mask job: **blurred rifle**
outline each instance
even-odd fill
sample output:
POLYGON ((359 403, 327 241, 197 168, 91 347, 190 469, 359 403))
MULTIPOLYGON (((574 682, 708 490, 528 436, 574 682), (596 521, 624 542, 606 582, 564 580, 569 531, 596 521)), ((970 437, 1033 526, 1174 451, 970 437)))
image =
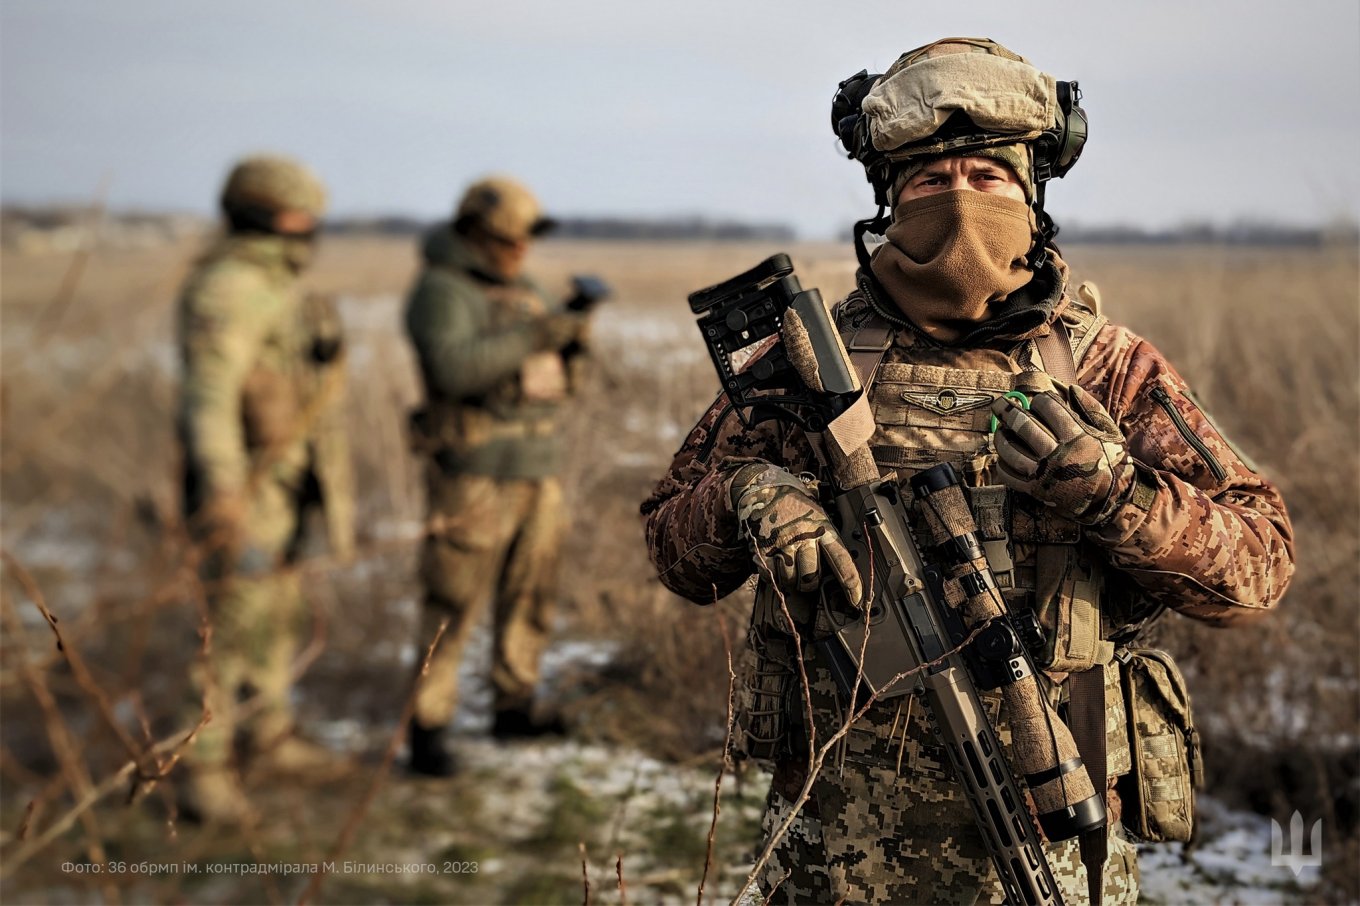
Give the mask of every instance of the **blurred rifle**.
POLYGON ((592 275, 574 275, 572 279, 572 294, 566 301, 564 306, 567 310, 577 312, 590 312, 600 303, 607 299, 612 293, 611 288, 599 277, 592 275))
MULTIPOLYGON (((595 275, 573 275, 572 280, 572 293, 563 305, 567 311, 585 314, 591 312, 602 302, 612 295, 612 290, 605 281, 595 275)), ((585 350, 580 340, 574 340, 561 350, 563 357, 568 360, 580 354, 585 350)))
POLYGON ((1105 828, 1104 790, 1096 792, 1069 731, 1048 703, 1031 660, 996 588, 961 481, 947 463, 916 474, 910 482, 913 501, 904 499, 894 474, 881 479, 867 442, 875 428, 872 410, 842 341, 816 289, 803 291, 787 255, 781 254, 730 280, 688 297, 729 400, 745 426, 772 419, 793 423, 820 439, 814 444, 836 486, 826 506, 857 564, 866 590, 864 602, 848 602, 834 578, 822 585, 821 606, 836 632, 818 643, 846 697, 856 696, 862 684, 877 700, 920 691, 968 800, 1010 904, 1061 905, 1061 897, 1010 762, 1024 775, 1045 835, 1055 842, 1105 828), (980 698, 979 689, 1000 688, 1013 735, 1008 761, 980 698), (921 544, 910 530, 915 516, 921 544))

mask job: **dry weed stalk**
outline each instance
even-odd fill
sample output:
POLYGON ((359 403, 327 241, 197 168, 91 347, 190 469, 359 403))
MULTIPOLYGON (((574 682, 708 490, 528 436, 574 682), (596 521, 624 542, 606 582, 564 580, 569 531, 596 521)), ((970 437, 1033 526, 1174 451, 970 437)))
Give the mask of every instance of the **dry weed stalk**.
MULTIPOLYGON (((323 866, 333 864, 350 845, 359 825, 375 798, 393 763, 400 748, 406 728, 414 713, 417 694, 426 678, 431 660, 451 621, 447 617, 441 621, 431 642, 424 652, 420 668, 404 703, 396 727, 390 736, 382 759, 367 789, 350 814, 338 838, 327 856, 323 866)), ((328 874, 324 869, 314 874, 298 900, 298 906, 304 906, 317 895, 328 874)))
MULTIPOLYGON (((793 639, 804 699, 808 715, 808 761, 807 774, 802 787, 784 819, 767 841, 741 887, 742 892, 750 888, 806 803, 829 754, 878 700, 882 693, 894 688, 902 681, 942 664, 966 648, 984 627, 978 626, 958 645, 931 661, 897 673, 878 690, 871 694, 858 709, 847 709, 846 716, 841 724, 820 747, 816 747, 816 725, 813 719, 814 709, 803 650, 802 639, 785 598, 776 585, 774 589, 788 630, 793 639)), ((857 661, 856 690, 862 679, 863 652, 869 637, 866 609, 866 629, 860 657, 857 661)), ((874 593, 871 575, 866 595, 874 593)), ((769 569, 762 559, 758 564, 762 570, 769 569)))
MULTIPOLYGON (((707 836, 704 866, 697 892, 696 906, 702 906, 704 890, 711 867, 717 829, 721 808, 721 792, 723 779, 730 767, 730 749, 734 724, 735 686, 737 679, 733 666, 730 639, 726 620, 720 610, 716 614, 723 643, 728 680, 724 739, 718 771, 715 777, 711 820, 707 836)), ((717 603, 717 590, 714 586, 714 602, 717 603)))
MULTIPOLYGON (((45 716, 49 742, 61 766, 65 784, 77 798, 75 804, 35 839, 26 840, 30 822, 26 818, 19 841, 25 843, 5 862, 4 871, 10 874, 67 830, 78 819, 94 841, 90 847, 91 860, 100 865, 105 861, 96 819, 90 809, 122 784, 131 780, 127 802, 131 802, 168 775, 211 717, 205 703, 200 721, 186 732, 176 732, 158 743, 150 739, 149 727, 143 725, 149 742, 139 746, 117 720, 107 694, 90 672, 78 650, 66 639, 31 574, 7 552, 0 549, 0 556, 54 633, 60 655, 70 667, 80 687, 127 750, 130 760, 96 787, 92 781, 42 672, 34 669, 27 659, 27 644, 20 646, 20 670, 45 716)), ((23 640, 27 634, 7 594, 0 602, 10 633, 23 640)), ((211 628, 204 619, 201 656, 207 657, 211 642, 211 628)), ((46 790, 31 802, 27 815, 32 815, 46 790)))
POLYGON ((0 549, 0 558, 9 568, 33 604, 47 623, 56 639, 57 648, 69 666, 78 685, 95 707, 96 711, 132 759, 139 760, 144 757, 145 753, 114 714, 112 705, 106 692, 92 674, 77 650, 65 640, 57 618, 47 606, 44 597, 28 571, 7 551, 0 549))
POLYGON ((588 866, 587 849, 584 841, 579 841, 578 848, 581 862, 583 893, 583 906, 590 906, 591 888, 588 872, 588 866))
MULTIPOLYGON (((47 683, 45 676, 29 666, 25 655, 21 654, 20 668, 30 691, 42 711, 48 741, 57 760, 66 785, 75 796, 89 796, 93 788, 92 780, 71 732, 47 683)), ((107 857, 99 824, 93 813, 81 813, 80 818, 85 830, 85 852, 93 865, 107 866, 107 857)), ((11 634, 23 638, 25 630, 8 595, 2 595, 0 601, 5 621, 11 634)), ((118 899, 111 881, 104 882, 104 895, 118 899)))

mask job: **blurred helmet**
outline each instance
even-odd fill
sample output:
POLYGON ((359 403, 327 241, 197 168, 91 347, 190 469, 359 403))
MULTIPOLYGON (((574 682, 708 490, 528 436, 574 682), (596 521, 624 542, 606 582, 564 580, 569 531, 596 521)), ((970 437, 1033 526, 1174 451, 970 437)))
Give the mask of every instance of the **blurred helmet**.
POLYGON ((880 203, 890 203, 888 192, 906 169, 918 169, 924 161, 948 155, 978 154, 1003 160, 1015 168, 1031 199, 1046 180, 1064 175, 1076 161, 1086 138, 1087 126, 1077 82, 1060 82, 1001 45, 986 38, 947 38, 904 53, 882 76, 862 71, 841 83, 832 105, 832 126, 848 153, 863 164, 880 203))
POLYGON ((468 187, 457 207, 454 220, 455 228, 462 233, 475 224, 496 237, 512 241, 522 241, 542 235, 555 227, 557 222, 544 215, 538 201, 528 188, 513 179, 503 176, 491 176, 479 180, 468 187))
POLYGON ((221 207, 229 214, 236 212, 274 212, 288 210, 304 211, 319 220, 326 206, 326 190, 318 176, 307 166, 291 158, 275 155, 258 155, 241 160, 232 168, 221 194, 221 207))

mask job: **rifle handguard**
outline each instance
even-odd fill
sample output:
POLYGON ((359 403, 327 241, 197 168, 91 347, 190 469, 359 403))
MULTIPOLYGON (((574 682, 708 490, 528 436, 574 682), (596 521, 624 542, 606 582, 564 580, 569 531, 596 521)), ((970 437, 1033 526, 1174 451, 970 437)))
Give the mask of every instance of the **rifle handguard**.
POLYGON ((977 526, 957 475, 947 463, 915 475, 910 481, 932 549, 948 575, 945 598, 960 613, 965 633, 981 630, 977 655, 1001 666, 1001 691, 1012 728, 1011 756, 1017 768, 1024 775, 1045 833, 1051 841, 1068 839, 1106 824, 1104 792, 1095 790, 1070 731, 1050 705, 1038 681, 1037 673, 1005 610, 977 535, 977 526))

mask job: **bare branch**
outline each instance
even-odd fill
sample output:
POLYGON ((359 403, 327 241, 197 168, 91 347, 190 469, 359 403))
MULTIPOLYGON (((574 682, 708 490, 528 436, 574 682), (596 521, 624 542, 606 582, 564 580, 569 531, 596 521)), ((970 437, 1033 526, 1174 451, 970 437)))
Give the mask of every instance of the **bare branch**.
MULTIPOLYGON (((333 864, 351 843, 359 825, 375 798, 393 763, 400 748, 406 727, 414 712, 417 695, 427 675, 432 658, 449 625, 449 618, 445 618, 440 624, 433 639, 424 653, 419 671, 404 704, 396 727, 390 737, 383 758, 363 796, 354 808, 326 859, 326 864, 333 864)), ((318 893, 327 876, 327 872, 321 871, 314 874, 297 901, 299 906, 303 906, 312 900, 318 893)))
MULTIPOLYGON (((728 675, 728 685, 724 743, 717 775, 714 782, 714 788, 711 821, 707 837, 705 859, 703 872, 698 888, 696 906, 702 906, 705 887, 711 867, 717 827, 720 813, 720 800, 723 777, 729 769, 730 761, 730 748, 733 730, 735 685, 737 679, 733 666, 730 639, 726 620, 719 609, 716 614, 723 643, 728 675)), ((715 587, 714 592, 716 604, 717 592, 715 587)))
POLYGON ((584 841, 579 841, 578 848, 581 859, 583 891, 583 906, 589 906, 590 902, 591 888, 588 872, 587 850, 584 841))

